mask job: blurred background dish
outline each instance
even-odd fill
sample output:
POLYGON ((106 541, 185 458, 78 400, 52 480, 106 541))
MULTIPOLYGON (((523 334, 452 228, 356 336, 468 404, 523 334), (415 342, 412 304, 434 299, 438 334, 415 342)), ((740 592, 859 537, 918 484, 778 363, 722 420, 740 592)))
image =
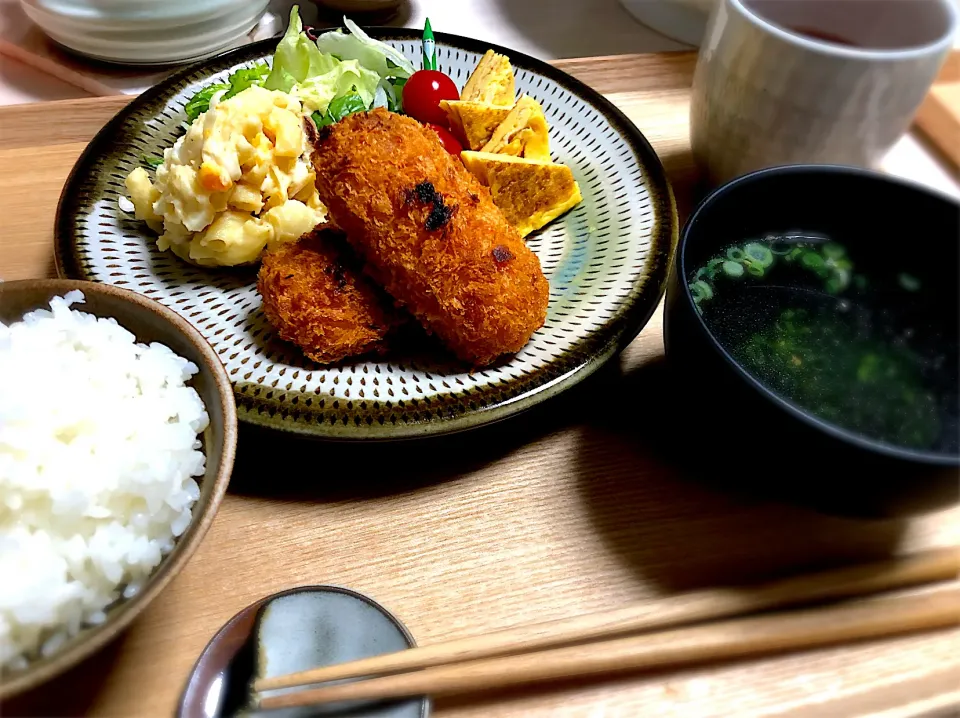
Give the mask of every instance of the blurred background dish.
POLYGON ((341 12, 350 13, 380 12, 397 9, 403 4, 403 0, 313 0, 318 6, 341 12))
POLYGON ((651 29, 674 40, 693 46, 699 46, 702 40, 710 13, 717 0, 620 0, 622 7, 636 19, 651 29))
POLYGON ((269 0, 178 0, 162 3, 145 0, 107 0, 100 2, 85 0, 20 0, 24 13, 53 40, 74 52, 103 61, 136 65, 172 64, 205 58, 242 43, 248 33, 257 23, 269 5, 269 0))

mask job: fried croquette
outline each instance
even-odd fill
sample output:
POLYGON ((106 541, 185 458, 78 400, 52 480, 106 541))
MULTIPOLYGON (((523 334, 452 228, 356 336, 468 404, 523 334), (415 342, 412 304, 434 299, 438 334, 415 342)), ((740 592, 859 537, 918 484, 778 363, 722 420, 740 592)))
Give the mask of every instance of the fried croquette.
POLYGON ((378 108, 370 112, 353 114, 319 132, 314 155, 317 189, 332 218, 364 260, 369 274, 459 358, 480 367, 521 349, 545 320, 549 288, 538 260, 494 203, 488 190, 441 146, 435 133, 411 119, 378 108))
POLYGON ((355 257, 338 232, 324 228, 303 236, 299 241, 285 244, 269 252, 263 257, 257 284, 266 316, 281 338, 299 346, 307 357, 321 364, 333 363, 347 357, 385 350, 387 335, 403 321, 390 299, 364 275, 355 257))

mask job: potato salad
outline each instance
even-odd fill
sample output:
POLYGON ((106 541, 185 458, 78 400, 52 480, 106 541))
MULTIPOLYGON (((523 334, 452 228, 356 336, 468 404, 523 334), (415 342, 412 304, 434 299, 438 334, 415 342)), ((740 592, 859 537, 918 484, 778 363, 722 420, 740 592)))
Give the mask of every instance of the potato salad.
POLYGON ((186 133, 165 151, 152 181, 146 168, 138 167, 124 181, 136 216, 158 233, 158 246, 192 263, 205 266, 233 266, 257 262, 266 247, 295 240, 326 220, 326 209, 318 198, 311 158, 312 148, 304 128, 305 112, 298 97, 285 92, 252 85, 228 99, 220 99, 221 92, 212 96, 209 108, 193 121, 186 133))

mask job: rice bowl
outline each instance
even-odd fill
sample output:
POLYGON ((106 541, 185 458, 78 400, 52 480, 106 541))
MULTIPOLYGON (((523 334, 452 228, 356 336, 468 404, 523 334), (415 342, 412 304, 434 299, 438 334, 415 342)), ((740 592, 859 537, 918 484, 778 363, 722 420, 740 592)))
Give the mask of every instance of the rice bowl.
POLYGON ((84 283, 56 281, 0 283, 0 671, 3 675, 0 697, 10 696, 63 670, 111 639, 148 603, 185 563, 209 526, 229 478, 236 438, 233 400, 226 375, 212 350, 186 322, 154 302, 126 291, 84 283), (81 287, 91 306, 69 307, 83 297, 68 290, 81 287), (36 311, 50 299, 51 310, 36 311))

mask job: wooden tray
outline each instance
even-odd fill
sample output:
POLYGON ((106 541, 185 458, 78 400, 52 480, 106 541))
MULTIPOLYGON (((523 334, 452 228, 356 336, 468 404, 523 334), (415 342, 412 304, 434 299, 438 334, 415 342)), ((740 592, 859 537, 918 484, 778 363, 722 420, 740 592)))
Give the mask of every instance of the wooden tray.
MULTIPOLYGON (((595 377, 590 396, 617 396, 622 412, 579 392, 492 430, 403 445, 349 447, 283 442, 243 427, 233 485, 206 540, 184 571, 118 642, 65 677, 3 707, 4 715, 171 715, 193 661, 216 630, 237 611, 269 593, 301 584, 338 583, 370 594, 405 622, 421 644, 511 625, 599 610, 671 592, 960 542, 960 508, 908 521, 866 522, 827 517, 799 507, 726 492, 681 475, 658 449, 659 412, 673 399, 663 369, 659 313, 617 364, 595 377)), ((960 705, 960 630, 660 675, 649 675, 543 692, 518 692, 484 701, 440 701, 434 715, 450 718, 538 716, 848 716, 881 712, 888 718, 960 705)), ((52 276, 52 224, 58 195, 69 168, 90 137, 129 98, 105 98, 0 108, 0 278, 52 276)), ((686 134, 693 55, 669 54, 564 61, 557 64, 609 96, 636 122, 662 157, 682 208, 689 206, 694 173, 686 134)))
POLYGON ((916 124, 954 166, 960 169, 960 50, 956 50, 951 53, 916 117, 916 124))

